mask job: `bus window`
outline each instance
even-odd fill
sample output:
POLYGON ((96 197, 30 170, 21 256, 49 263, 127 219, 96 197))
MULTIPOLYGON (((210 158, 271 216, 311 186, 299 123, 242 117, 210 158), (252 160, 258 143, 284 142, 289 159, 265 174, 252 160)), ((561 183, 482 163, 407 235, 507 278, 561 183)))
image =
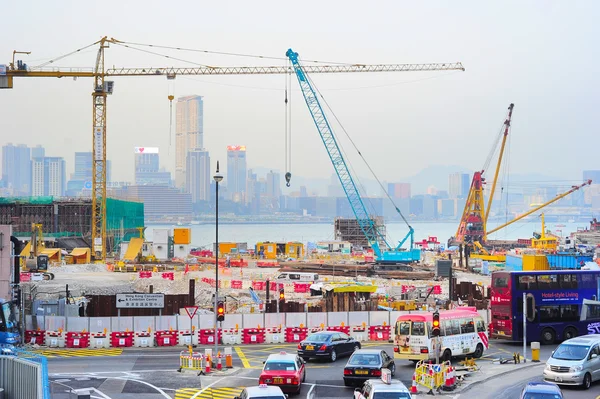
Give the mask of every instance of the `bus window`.
POLYGON ((398 329, 397 334, 400 335, 410 335, 410 321, 401 321, 403 322, 398 323, 398 329))
POLYGON ((544 322, 548 323, 549 322, 559 322, 561 321, 560 316, 560 311, 559 306, 542 306, 539 308, 540 312, 540 322, 544 323, 544 322))
POLYGON ((416 336, 424 336, 425 334, 425 323, 423 322, 413 322, 412 324, 411 335, 416 336))
POLYGON ((476 324, 477 332, 485 332, 486 330, 484 321, 481 319, 476 319, 476 324))
POLYGON ((561 307, 560 305, 561 315, 561 321, 579 321, 580 318, 579 309, 578 305, 562 305, 561 307))
POLYGON ((443 327, 444 332, 445 330, 445 335, 453 335, 452 327, 451 324, 450 320, 442 320, 441 324, 443 327))
POLYGON ((536 275, 520 275, 518 278, 518 290, 532 290, 537 289, 536 279, 536 275))
POLYGON ((556 274, 551 274, 549 275, 538 275, 537 277, 537 281, 538 289, 543 290, 552 290, 559 289, 559 287, 558 278, 556 274))
POLYGON ((578 287, 577 280, 577 276, 576 275, 568 274, 564 274, 559 276, 559 282, 560 288, 567 289, 577 289, 578 287))
POLYGON ((499 277, 494 277, 493 283, 493 287, 500 288, 508 288, 509 284, 508 285, 509 280, 509 276, 497 276, 499 277))
POLYGON ((462 318, 464 319, 460 319, 460 323, 461 333, 474 333, 475 329, 474 324, 472 319, 462 318))
POLYGON ((452 334, 453 334, 457 335, 461 333, 460 330, 460 324, 458 319, 453 319, 449 321, 451 322, 452 334))

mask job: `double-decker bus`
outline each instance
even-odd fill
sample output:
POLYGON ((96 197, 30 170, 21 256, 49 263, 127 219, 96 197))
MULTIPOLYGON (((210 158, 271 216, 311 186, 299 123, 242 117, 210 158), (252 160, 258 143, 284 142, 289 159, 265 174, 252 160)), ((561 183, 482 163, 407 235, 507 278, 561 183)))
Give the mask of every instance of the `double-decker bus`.
POLYGON ((399 316, 395 324, 394 353, 395 359, 410 360, 416 362, 420 360, 435 360, 437 355, 444 361, 449 360, 454 356, 460 356, 471 355, 477 358, 481 357, 488 348, 488 332, 484 321, 477 311, 475 307, 464 307, 448 311, 440 310, 440 320, 439 353, 435 345, 435 341, 431 335, 433 314, 428 312, 417 312, 399 316))
POLYGON ((491 337, 519 341, 523 341, 523 295, 526 294, 526 341, 538 341, 544 344, 550 344, 577 336, 596 332, 595 326, 600 326, 600 314, 598 305, 593 305, 600 297, 600 271, 562 270, 495 272, 492 275, 491 298, 491 337), (590 309, 582 312, 585 306, 590 309), (592 304, 588 307, 584 302, 592 304))
POLYGON ((15 345, 20 343, 20 338, 16 306, 11 302, 0 302, 0 346, 7 345, 15 345))

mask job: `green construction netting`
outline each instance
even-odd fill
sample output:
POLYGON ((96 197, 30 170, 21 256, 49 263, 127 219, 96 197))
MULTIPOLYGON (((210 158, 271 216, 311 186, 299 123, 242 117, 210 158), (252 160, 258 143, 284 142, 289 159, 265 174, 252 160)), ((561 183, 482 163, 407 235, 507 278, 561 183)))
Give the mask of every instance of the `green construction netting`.
POLYGON ((111 232, 114 236, 116 246, 122 241, 126 241, 133 237, 139 237, 139 232, 137 228, 144 228, 144 204, 140 202, 125 201, 111 198, 107 198, 107 202, 106 206, 107 212, 107 217, 106 224, 107 232, 111 232))
POLYGON ((38 197, 0 197, 0 204, 23 203, 30 204, 45 205, 52 204, 54 199, 52 196, 40 196, 38 197))

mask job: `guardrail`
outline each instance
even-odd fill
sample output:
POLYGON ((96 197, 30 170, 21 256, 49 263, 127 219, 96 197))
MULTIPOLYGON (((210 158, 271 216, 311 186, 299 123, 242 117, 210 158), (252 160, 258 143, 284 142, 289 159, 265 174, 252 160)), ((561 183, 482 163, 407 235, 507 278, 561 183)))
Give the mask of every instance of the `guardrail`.
POLYGON ((13 348, 6 354, 0 356, 0 388, 3 388, 6 398, 17 399, 50 399, 50 389, 49 385, 47 361, 46 357, 17 348, 13 348))

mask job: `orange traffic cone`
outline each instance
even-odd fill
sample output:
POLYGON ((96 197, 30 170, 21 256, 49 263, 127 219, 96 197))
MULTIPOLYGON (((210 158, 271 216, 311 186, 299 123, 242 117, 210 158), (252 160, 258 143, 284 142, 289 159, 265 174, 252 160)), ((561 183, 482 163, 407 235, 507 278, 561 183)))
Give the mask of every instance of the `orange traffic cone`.
POLYGON ((416 373, 413 373, 411 389, 410 392, 413 393, 418 393, 418 391, 416 381, 416 373))
POLYGON ((218 352, 217 359, 217 369, 218 371, 222 370, 222 361, 221 354, 222 353, 218 352))
POLYGON ((187 263, 185 266, 184 275, 189 273, 189 266, 187 263))
POLYGON ((209 374, 211 370, 211 360, 210 356, 207 356, 206 359, 205 370, 205 374, 209 374))

